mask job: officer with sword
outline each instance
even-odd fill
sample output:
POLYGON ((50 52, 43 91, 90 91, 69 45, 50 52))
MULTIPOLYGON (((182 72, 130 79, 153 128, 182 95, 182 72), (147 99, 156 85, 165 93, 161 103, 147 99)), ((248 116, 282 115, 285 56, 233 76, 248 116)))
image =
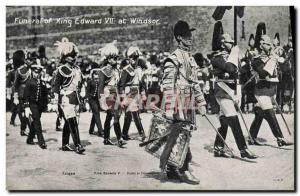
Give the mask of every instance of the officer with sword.
MULTIPOLYGON (((261 145, 257 140, 257 136, 259 132, 263 119, 266 119, 276 140, 279 147, 292 145, 293 143, 287 141, 284 137, 282 133, 281 129, 277 120, 275 112, 273 108, 273 102, 279 107, 274 97, 276 93, 276 88, 278 81, 277 68, 280 57, 274 53, 271 52, 272 48, 272 44, 269 35, 262 35, 260 40, 260 44, 258 49, 259 53, 253 60, 252 64, 254 69, 258 76, 257 81, 258 81, 255 85, 255 90, 254 94, 257 101, 257 106, 260 112, 255 112, 255 117, 251 125, 250 130, 250 134, 253 139, 252 141, 249 141, 249 144, 254 145, 261 145)), ((286 120, 283 118, 284 122, 286 120)))
MULTIPOLYGON (((233 134, 242 158, 256 159, 258 157, 250 151, 247 146, 241 127, 239 120, 238 115, 237 109, 239 109, 238 102, 239 98, 236 93, 237 89, 238 79, 239 62, 238 58, 239 50, 238 46, 234 46, 234 41, 229 34, 225 33, 220 36, 220 50, 214 53, 211 59, 211 63, 214 69, 214 74, 217 78, 214 93, 217 101, 220 106, 221 114, 219 118, 221 126, 218 130, 224 139, 226 138, 228 127, 231 127, 233 134)), ((224 143, 218 134, 215 139, 214 148, 214 157, 229 157, 224 150, 224 143)))

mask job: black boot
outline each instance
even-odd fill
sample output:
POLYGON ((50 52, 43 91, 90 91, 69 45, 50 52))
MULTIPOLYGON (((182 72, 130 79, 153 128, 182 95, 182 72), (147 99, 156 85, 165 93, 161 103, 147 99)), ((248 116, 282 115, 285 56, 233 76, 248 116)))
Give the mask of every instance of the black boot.
POLYGON ((121 130, 120 124, 118 119, 114 118, 114 124, 113 124, 116 137, 117 137, 117 140, 120 140, 122 135, 121 130))
POLYGON ((240 151, 241 157, 244 158, 245 157, 249 159, 255 159, 258 157, 256 155, 252 153, 249 149, 246 148, 246 149, 240 151))
POLYGON ((106 118, 104 124, 104 140, 109 139, 110 137, 110 127, 111 129, 110 125, 111 126, 110 124, 113 116, 112 115, 112 114, 110 110, 108 110, 107 113, 106 118))
POLYGON ((144 130, 142 124, 140 117, 138 112, 132 112, 132 113, 134 120, 135 123, 138 130, 139 135, 141 138, 142 143, 146 138, 144 130))
POLYGON ((126 112, 125 115, 123 127, 122 132, 122 137, 124 140, 128 140, 131 139, 128 134, 130 126, 132 119, 132 117, 131 112, 126 112))
POLYGON ((68 122, 70 126, 70 131, 74 144, 76 148, 75 147, 75 152, 79 154, 82 154, 85 150, 81 144, 80 141, 78 126, 77 122, 76 117, 71 118, 67 119, 68 122))
POLYGON ((62 146, 62 151, 74 151, 73 147, 72 149, 71 146, 68 144, 62 146))
POLYGON ((226 117, 228 120, 229 126, 231 127, 233 134, 235 140, 239 150, 243 150, 247 149, 246 141, 245 140, 240 124, 238 117, 239 116, 229 116, 231 117, 226 117))
POLYGON ((200 183, 200 180, 198 179, 188 170, 189 171, 186 171, 182 173, 180 173, 180 179, 181 181, 186 183, 189 184, 196 185, 200 183))
POLYGON ((289 146, 294 144, 291 142, 286 141, 284 138, 277 138, 277 143, 279 147, 285 146, 289 146))
POLYGON ((104 139, 104 142, 103 140, 104 145, 116 145, 109 139, 104 139))
POLYGON ((47 145, 44 143, 39 145, 41 147, 39 148, 46 149, 47 149, 47 145))
POLYGON ((100 112, 96 113, 92 116, 94 116, 95 123, 97 127, 98 131, 97 134, 99 137, 103 137, 104 133, 100 117, 100 113, 98 113, 100 112))
POLYGON ((276 115, 273 109, 267 109, 269 110, 264 110, 264 114, 265 118, 267 121, 270 127, 273 134, 276 138, 283 138, 283 133, 282 135, 281 129, 279 125, 277 120, 276 115))
POLYGON ((34 141, 27 138, 26 143, 30 145, 35 145, 35 143, 33 142, 34 141))
POLYGON ((20 133, 21 136, 28 136, 25 132, 25 130, 21 130, 20 133))
MULTIPOLYGON (((223 157, 227 158, 229 156, 225 153, 224 148, 224 143, 217 133, 214 145, 214 156, 217 157, 223 157)), ((220 122, 221 127, 217 129, 219 130, 218 131, 225 141, 227 135, 228 125, 227 118, 224 116, 220 116, 219 120, 220 122)))
MULTIPOLYGON (((70 130, 70 126, 68 121, 66 119, 65 121, 62 134, 62 149, 68 149, 68 147, 65 148, 64 146, 69 146, 70 130)), ((68 150, 62 150, 65 151, 70 151, 68 150)))
POLYGON ((264 117, 262 109, 259 107, 255 107, 254 110, 255 117, 254 120, 251 125, 250 130, 250 134, 253 140, 253 142, 249 137, 248 144, 251 145, 263 145, 261 144, 257 141, 257 136, 262 123, 264 117))
POLYGON ((219 157, 228 158, 232 157, 223 150, 225 149, 217 149, 219 150, 215 149, 214 150, 214 157, 219 157))
POLYGON ((118 147, 122 148, 125 144, 126 146, 126 142, 124 142, 121 138, 120 141, 119 139, 117 143, 118 147))
POLYGON ((95 134, 94 133, 95 119, 93 114, 92 117, 90 124, 89 133, 91 135, 95 134))

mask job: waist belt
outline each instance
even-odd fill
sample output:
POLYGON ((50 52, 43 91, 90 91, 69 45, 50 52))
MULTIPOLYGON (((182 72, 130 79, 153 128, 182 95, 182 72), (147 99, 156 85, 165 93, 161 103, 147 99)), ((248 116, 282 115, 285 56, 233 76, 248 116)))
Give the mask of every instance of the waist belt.
POLYGON ((231 83, 235 83, 235 80, 233 79, 210 79, 210 81, 214 82, 218 82, 231 83))
POLYGON ((75 92, 77 91, 67 90, 62 90, 60 93, 60 95, 68 95, 74 92, 75 92))

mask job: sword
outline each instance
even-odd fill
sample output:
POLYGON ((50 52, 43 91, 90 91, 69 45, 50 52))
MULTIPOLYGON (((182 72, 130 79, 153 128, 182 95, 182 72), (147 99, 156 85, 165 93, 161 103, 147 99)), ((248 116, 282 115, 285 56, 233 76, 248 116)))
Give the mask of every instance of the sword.
POLYGON ((148 144, 160 139, 167 137, 171 132, 166 132, 166 133, 156 138, 154 138, 150 140, 140 143, 139 146, 142 147, 148 145, 148 144))
POLYGON ((280 109, 280 108, 278 104, 274 98, 275 97, 272 97, 274 104, 275 102, 276 107, 279 112, 281 116, 288 131, 289 135, 291 135, 291 132, 283 115, 281 110, 280 109))

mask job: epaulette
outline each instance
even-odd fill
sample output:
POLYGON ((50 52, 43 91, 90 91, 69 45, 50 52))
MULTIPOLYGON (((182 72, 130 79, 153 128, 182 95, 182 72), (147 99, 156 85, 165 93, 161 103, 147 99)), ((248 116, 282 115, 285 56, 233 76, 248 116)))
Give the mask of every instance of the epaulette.
POLYGON ((22 66, 17 69, 18 70, 18 74, 21 74, 19 75, 24 76, 28 74, 29 72, 30 74, 28 67, 25 65, 22 66))
POLYGON ((112 66, 111 65, 107 65, 100 69, 100 70, 106 77, 111 78, 113 73, 112 66))
POLYGON ((72 77, 73 71, 70 67, 66 65, 63 65, 59 67, 58 70, 58 72, 64 77, 68 77, 66 78, 72 77))
POLYGON ((135 75, 134 68, 130 65, 128 65, 124 67, 123 70, 127 72, 130 76, 134 76, 135 75))
POLYGON ((172 63, 176 66, 178 66, 180 63, 177 58, 176 54, 174 53, 171 54, 165 59, 163 64, 165 65, 167 62, 171 62, 172 63))

